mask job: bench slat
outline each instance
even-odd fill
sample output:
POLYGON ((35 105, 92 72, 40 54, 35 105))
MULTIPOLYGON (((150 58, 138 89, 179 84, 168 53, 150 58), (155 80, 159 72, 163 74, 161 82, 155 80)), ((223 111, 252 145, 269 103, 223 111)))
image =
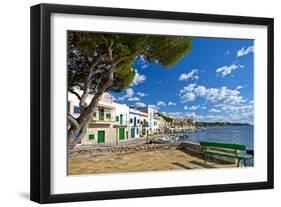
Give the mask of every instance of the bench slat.
POLYGON ((212 147, 223 148, 237 150, 245 151, 246 150, 246 146, 245 145, 233 144, 225 143, 221 143, 211 142, 201 141, 200 144, 201 146, 208 147, 212 147))

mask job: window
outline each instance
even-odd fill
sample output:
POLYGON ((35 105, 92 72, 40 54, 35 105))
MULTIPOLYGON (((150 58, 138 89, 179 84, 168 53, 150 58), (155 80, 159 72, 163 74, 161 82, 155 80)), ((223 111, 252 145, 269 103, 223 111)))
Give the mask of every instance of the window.
POLYGON ((120 123, 122 126, 123 122, 123 115, 121 113, 120 118, 120 123))
POLYGON ((93 116, 95 119, 96 115, 96 112, 93 112, 93 116))
POLYGON ((139 118, 137 121, 138 125, 140 122, 139 118))
POLYGON ((116 116, 116 122, 119 122, 119 116, 116 116))
POLYGON ((136 134, 139 134, 139 129, 137 128, 136 134))
POLYGON ((99 112, 99 120, 104 120, 104 109, 100 109, 99 112))
POLYGON ((89 134, 88 137, 89 140, 94 140, 94 134, 89 134))
POLYGON ((111 114, 106 114, 106 118, 109 119, 111 118, 111 114))
POLYGON ((130 119, 130 123, 133 123, 133 119, 131 117, 130 119))
POLYGON ((76 106, 74 108, 74 113, 80 113, 80 108, 76 106))

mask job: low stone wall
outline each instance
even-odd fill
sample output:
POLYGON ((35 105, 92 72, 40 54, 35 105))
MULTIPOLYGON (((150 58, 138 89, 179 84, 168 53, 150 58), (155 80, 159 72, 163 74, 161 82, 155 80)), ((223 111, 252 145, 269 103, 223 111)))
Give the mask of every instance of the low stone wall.
MULTIPOLYGON (((203 159, 203 153, 202 153, 200 144, 192 142, 190 142, 184 141, 186 142, 182 142, 179 146, 178 144, 177 149, 181 150, 189 154, 191 154, 195 156, 197 156, 203 159)), ((219 162, 232 164, 236 163, 236 159, 235 158, 223 157, 225 156, 212 155, 213 160, 219 162)))
POLYGON ((180 143, 176 143, 158 144, 153 143, 151 144, 145 144, 133 146, 125 146, 105 147, 97 147, 89 149, 75 149, 68 152, 68 158, 86 157, 93 156, 101 155, 109 153, 130 153, 139 152, 143 151, 143 152, 147 151, 162 150, 173 148, 176 148, 179 144, 180 143))

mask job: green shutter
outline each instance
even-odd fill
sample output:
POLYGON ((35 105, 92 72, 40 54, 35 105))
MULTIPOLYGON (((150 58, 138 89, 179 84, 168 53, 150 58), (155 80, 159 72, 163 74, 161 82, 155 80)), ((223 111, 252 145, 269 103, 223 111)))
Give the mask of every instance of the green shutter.
POLYGON ((94 134, 89 134, 88 137, 89 140, 94 140, 94 134))
POLYGON ((119 116, 116 116, 116 122, 119 122, 119 116))
POLYGON ((122 126, 123 122, 123 115, 120 115, 120 123, 122 126))
POLYGON ((104 109, 100 109, 99 114, 99 120, 104 120, 104 109))

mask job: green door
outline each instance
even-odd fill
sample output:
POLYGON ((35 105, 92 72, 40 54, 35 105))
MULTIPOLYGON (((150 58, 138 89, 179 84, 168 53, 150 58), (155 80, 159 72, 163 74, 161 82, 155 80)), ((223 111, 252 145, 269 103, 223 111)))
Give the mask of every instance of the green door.
POLYGON ((125 128, 119 128, 119 140, 124 140, 125 136, 125 128))
POLYGON ((98 143, 102 143, 105 142, 105 131, 98 131, 98 141, 97 139, 98 143))

